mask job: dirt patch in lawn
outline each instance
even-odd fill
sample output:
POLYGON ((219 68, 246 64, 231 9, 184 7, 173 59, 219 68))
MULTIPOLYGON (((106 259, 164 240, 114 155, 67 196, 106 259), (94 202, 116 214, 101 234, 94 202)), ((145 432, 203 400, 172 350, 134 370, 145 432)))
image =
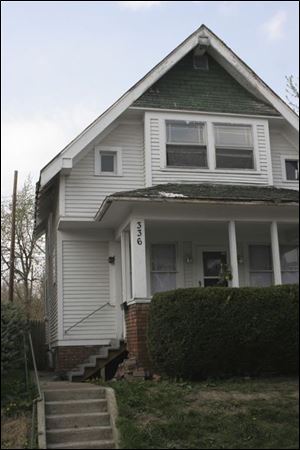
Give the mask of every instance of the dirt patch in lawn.
POLYGON ((25 415, 21 415, 16 417, 9 417, 1 416, 1 449, 21 449, 28 448, 28 442, 30 430, 31 422, 30 417, 25 415))

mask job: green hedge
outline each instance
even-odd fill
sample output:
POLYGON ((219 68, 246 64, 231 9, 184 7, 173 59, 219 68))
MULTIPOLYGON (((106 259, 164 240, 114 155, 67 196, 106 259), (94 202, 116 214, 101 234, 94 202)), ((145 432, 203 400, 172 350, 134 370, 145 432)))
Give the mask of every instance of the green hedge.
POLYGON ((24 344, 23 335, 27 328, 25 313, 20 306, 12 303, 1 303, 1 374, 4 374, 11 370, 17 369, 24 364, 24 344))
POLYGON ((297 284, 264 288, 198 288, 182 289, 156 294, 151 302, 148 335, 148 345, 151 359, 155 370, 172 378, 201 379, 209 377, 242 376, 256 376, 264 374, 288 375, 298 373, 298 332, 299 288, 297 284))

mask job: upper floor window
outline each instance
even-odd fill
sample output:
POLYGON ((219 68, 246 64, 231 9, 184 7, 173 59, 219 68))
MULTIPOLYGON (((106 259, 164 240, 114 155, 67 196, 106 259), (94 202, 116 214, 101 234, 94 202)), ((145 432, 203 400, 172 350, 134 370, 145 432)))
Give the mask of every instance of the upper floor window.
POLYGON ((186 166, 191 167, 202 167, 207 168, 207 149, 205 131, 205 125, 199 122, 177 121, 167 121, 166 126, 167 142, 166 146, 167 154, 167 166, 182 167, 186 166))
POLYGON ((299 160, 295 159, 285 159, 285 168, 286 180, 291 181, 298 181, 299 179, 299 160))
POLYGON ((121 152, 121 148, 107 147, 97 146, 95 149, 95 175, 114 176, 121 175, 122 167, 121 152))
POLYGON ((241 125, 219 124, 215 124, 214 127, 215 145, 216 153, 216 169, 254 169, 254 148, 252 128, 251 126, 241 125))

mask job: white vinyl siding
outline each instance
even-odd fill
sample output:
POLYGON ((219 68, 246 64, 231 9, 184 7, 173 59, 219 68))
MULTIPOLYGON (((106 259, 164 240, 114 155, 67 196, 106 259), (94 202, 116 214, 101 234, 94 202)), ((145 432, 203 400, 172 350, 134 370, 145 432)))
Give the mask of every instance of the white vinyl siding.
POLYGON ((108 173, 104 177, 95 175, 95 146, 90 150, 86 156, 75 165, 70 175, 66 177, 65 186, 65 212, 66 216, 93 218, 106 196, 118 191, 131 190, 145 187, 144 163, 143 128, 142 124, 134 123, 136 124, 121 124, 106 137, 101 143, 101 147, 114 147, 121 148, 122 158, 122 176, 109 175, 108 173))
POLYGON ((299 181, 286 181, 286 177, 284 172, 285 168, 282 162, 285 157, 292 159, 293 154, 295 159, 299 159, 299 149, 289 140, 286 137, 280 130, 271 129, 270 132, 271 154, 272 158, 273 175, 274 179, 274 185, 278 187, 283 188, 299 189, 299 181))
POLYGON ((109 278, 108 249, 108 244, 103 242, 93 241, 66 240, 62 242, 63 262, 63 336, 64 340, 108 340, 116 337, 116 312, 114 307, 106 306, 97 312, 66 333, 68 329, 101 306, 110 301, 109 278))
MULTIPOLYGON (((150 131, 150 135, 149 139, 151 156, 152 185, 181 182, 188 183, 203 183, 207 182, 212 183, 226 184, 269 185, 269 172, 271 168, 269 164, 268 128, 266 120, 249 120, 249 124, 253 126, 253 137, 255 150, 254 155, 256 163, 256 170, 240 170, 236 169, 216 170, 211 168, 216 166, 214 160, 215 145, 212 137, 208 131, 208 153, 209 169, 188 167, 184 168, 166 167, 165 154, 166 156, 166 138, 165 123, 169 116, 161 113, 147 113, 146 116, 147 125, 150 131)), ((216 121, 213 116, 210 120, 210 125, 216 121)), ((199 120, 205 121, 207 117, 199 117, 199 120)), ((245 118, 243 122, 248 121, 245 118)))

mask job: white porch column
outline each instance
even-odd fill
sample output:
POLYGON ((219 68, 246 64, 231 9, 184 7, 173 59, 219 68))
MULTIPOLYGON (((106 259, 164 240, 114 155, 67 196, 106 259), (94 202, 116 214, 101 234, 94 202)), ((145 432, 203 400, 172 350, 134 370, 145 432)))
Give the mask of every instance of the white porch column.
POLYGON ((271 240, 272 256, 273 264, 274 280, 274 284, 277 285, 281 285, 282 283, 281 267, 280 254, 279 240, 278 233, 278 226, 276 221, 271 222, 271 240))
POLYGON ((237 249, 236 232, 235 221, 230 221, 229 224, 228 228, 229 234, 229 243, 230 257, 230 261, 232 273, 232 287, 239 287, 239 279, 238 262, 237 249))
POLYGON ((122 271, 121 269, 122 285, 122 301, 124 302, 130 299, 131 295, 130 266, 130 252, 129 235, 129 231, 124 231, 124 229, 121 233, 121 263, 122 271))
POLYGON ((140 298, 147 298, 147 284, 146 261, 146 253, 145 230, 145 224, 144 219, 132 218, 130 225, 131 247, 132 280, 132 297, 137 299, 140 298))

